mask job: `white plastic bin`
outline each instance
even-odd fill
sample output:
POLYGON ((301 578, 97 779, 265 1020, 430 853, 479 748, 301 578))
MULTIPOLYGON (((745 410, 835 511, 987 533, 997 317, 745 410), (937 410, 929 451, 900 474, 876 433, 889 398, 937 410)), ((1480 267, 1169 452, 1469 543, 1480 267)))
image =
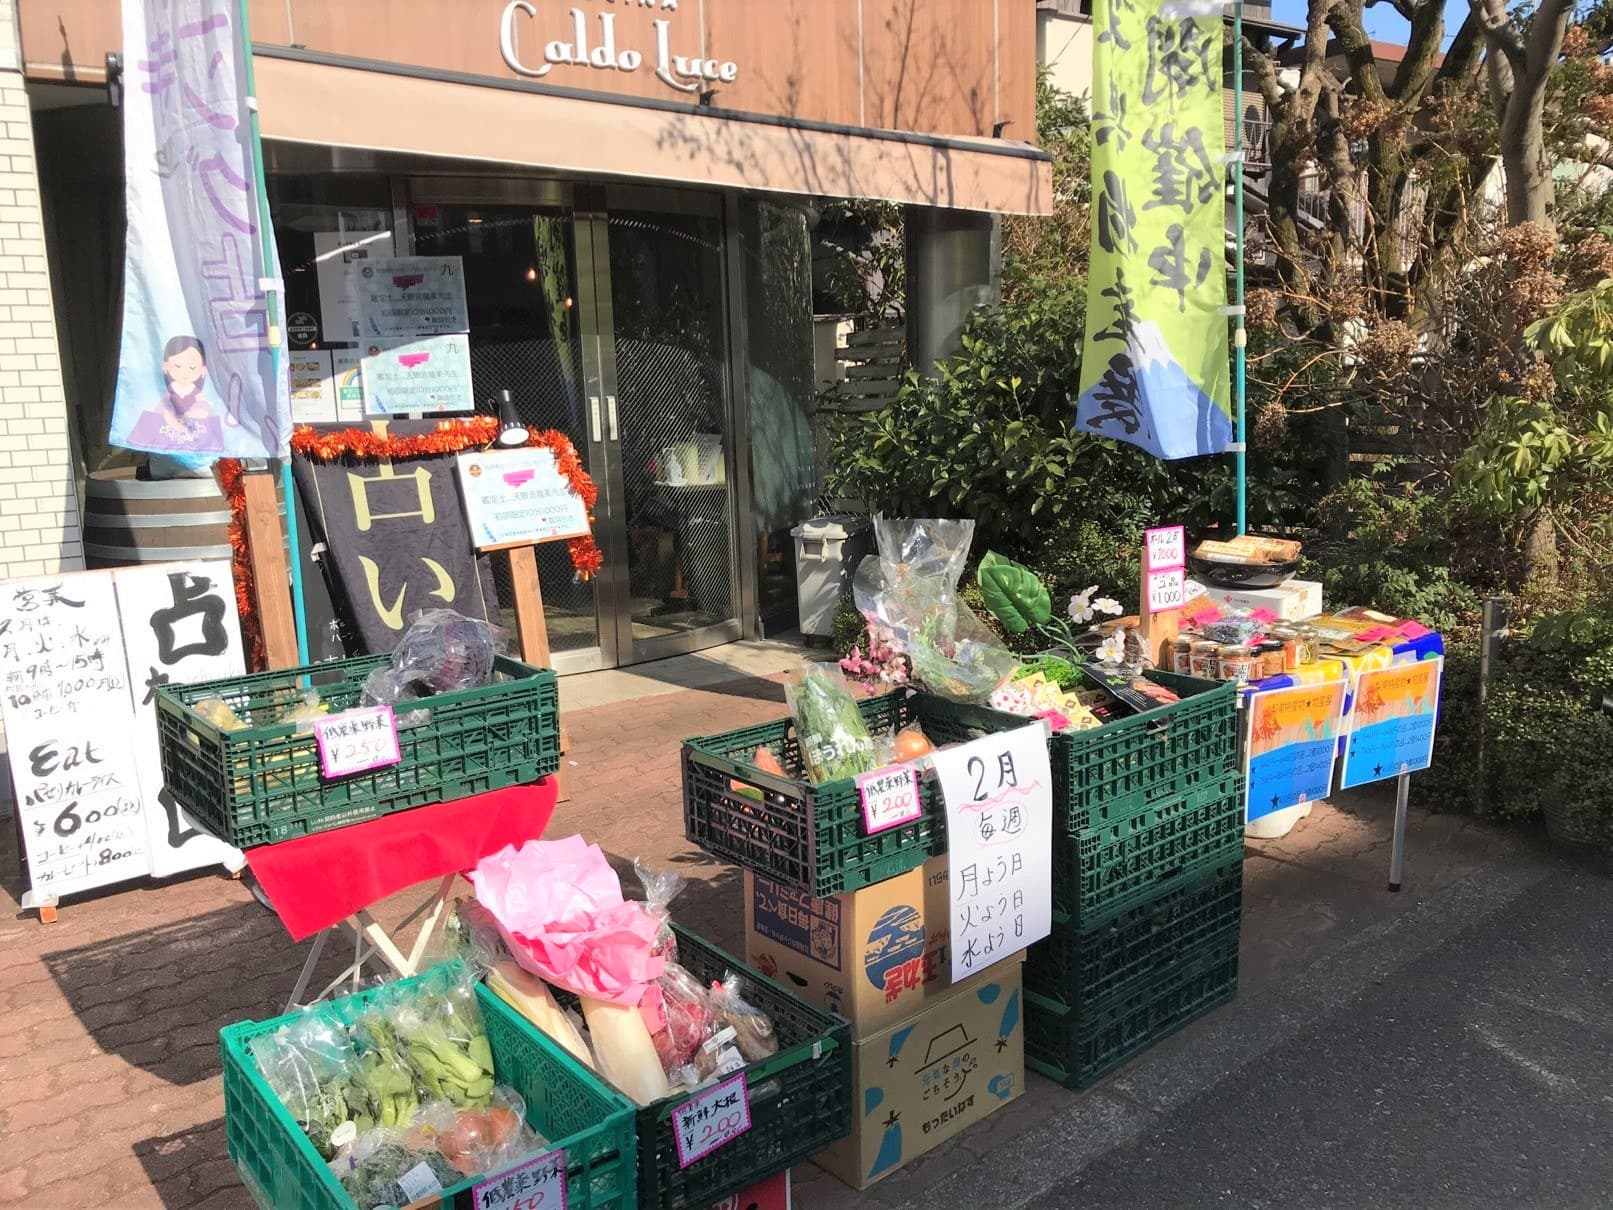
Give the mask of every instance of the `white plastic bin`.
POLYGON ((804 636, 825 637, 831 636, 839 601, 849 593, 853 574, 863 558, 872 552, 874 542, 869 518, 850 514, 829 514, 810 519, 791 530, 795 543, 800 629, 804 636))

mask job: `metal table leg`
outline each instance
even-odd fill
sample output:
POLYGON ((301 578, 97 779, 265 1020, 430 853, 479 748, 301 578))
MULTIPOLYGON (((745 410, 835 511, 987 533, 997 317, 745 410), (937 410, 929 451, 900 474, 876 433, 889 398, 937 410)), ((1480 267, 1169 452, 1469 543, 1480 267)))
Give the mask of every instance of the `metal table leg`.
POLYGON ((1399 892, 1402 885, 1405 843, 1408 818, 1410 774, 1402 773, 1397 779, 1396 804, 1391 856, 1391 867, 1388 885, 1389 892, 1399 892))

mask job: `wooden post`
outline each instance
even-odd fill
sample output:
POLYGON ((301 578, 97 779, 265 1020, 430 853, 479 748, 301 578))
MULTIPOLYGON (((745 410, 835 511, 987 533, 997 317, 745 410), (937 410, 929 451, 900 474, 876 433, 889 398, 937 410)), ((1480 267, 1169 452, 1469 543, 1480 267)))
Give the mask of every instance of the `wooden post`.
MULTIPOLYGON (((252 568, 256 611, 263 636, 266 657, 269 669, 292 668, 298 666, 298 649, 289 578, 289 567, 274 480, 266 471, 244 474, 242 481, 246 504, 246 535, 252 568)), ((295 507, 295 501, 286 500, 286 508, 295 507)))
MULTIPOLYGON (((508 554, 518 631, 523 660, 535 666, 550 667, 552 660, 543 605, 540 580, 533 545, 510 548, 508 554)), ((570 740, 563 725, 560 730, 561 763, 557 773, 558 801, 569 801, 569 783, 564 756, 570 740)))

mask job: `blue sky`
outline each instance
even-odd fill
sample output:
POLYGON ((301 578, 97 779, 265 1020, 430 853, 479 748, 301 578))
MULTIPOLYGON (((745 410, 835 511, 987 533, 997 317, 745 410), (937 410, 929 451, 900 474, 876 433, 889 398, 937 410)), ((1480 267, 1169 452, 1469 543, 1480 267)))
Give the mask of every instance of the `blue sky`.
MULTIPOLYGON (((1408 28, 1407 23, 1385 2, 1366 9, 1365 22, 1369 35, 1380 41, 1404 43, 1408 28)), ((1289 24, 1301 26, 1305 24, 1308 6, 1305 0, 1272 0, 1273 19, 1289 24)), ((1444 43, 1448 46, 1469 10, 1468 0, 1447 0, 1445 20, 1446 25, 1444 43)))

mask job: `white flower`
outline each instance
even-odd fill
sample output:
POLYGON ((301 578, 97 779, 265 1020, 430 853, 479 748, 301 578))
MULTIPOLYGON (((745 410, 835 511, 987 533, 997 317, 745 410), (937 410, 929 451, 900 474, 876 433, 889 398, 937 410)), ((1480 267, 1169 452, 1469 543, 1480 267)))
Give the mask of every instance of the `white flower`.
POLYGON ((1098 599, 1092 603, 1092 609, 1097 612, 1116 617, 1120 616, 1123 612, 1122 606, 1114 598, 1104 597, 1098 599))
POLYGON ((1096 654, 1099 662, 1107 664, 1119 664, 1124 660, 1126 652, 1125 635, 1124 630, 1116 630, 1104 639, 1097 649, 1096 654))
POLYGON ((1092 595, 1098 590, 1095 585, 1071 597, 1068 608, 1068 614, 1073 622, 1082 623, 1090 620, 1093 616, 1092 595))

